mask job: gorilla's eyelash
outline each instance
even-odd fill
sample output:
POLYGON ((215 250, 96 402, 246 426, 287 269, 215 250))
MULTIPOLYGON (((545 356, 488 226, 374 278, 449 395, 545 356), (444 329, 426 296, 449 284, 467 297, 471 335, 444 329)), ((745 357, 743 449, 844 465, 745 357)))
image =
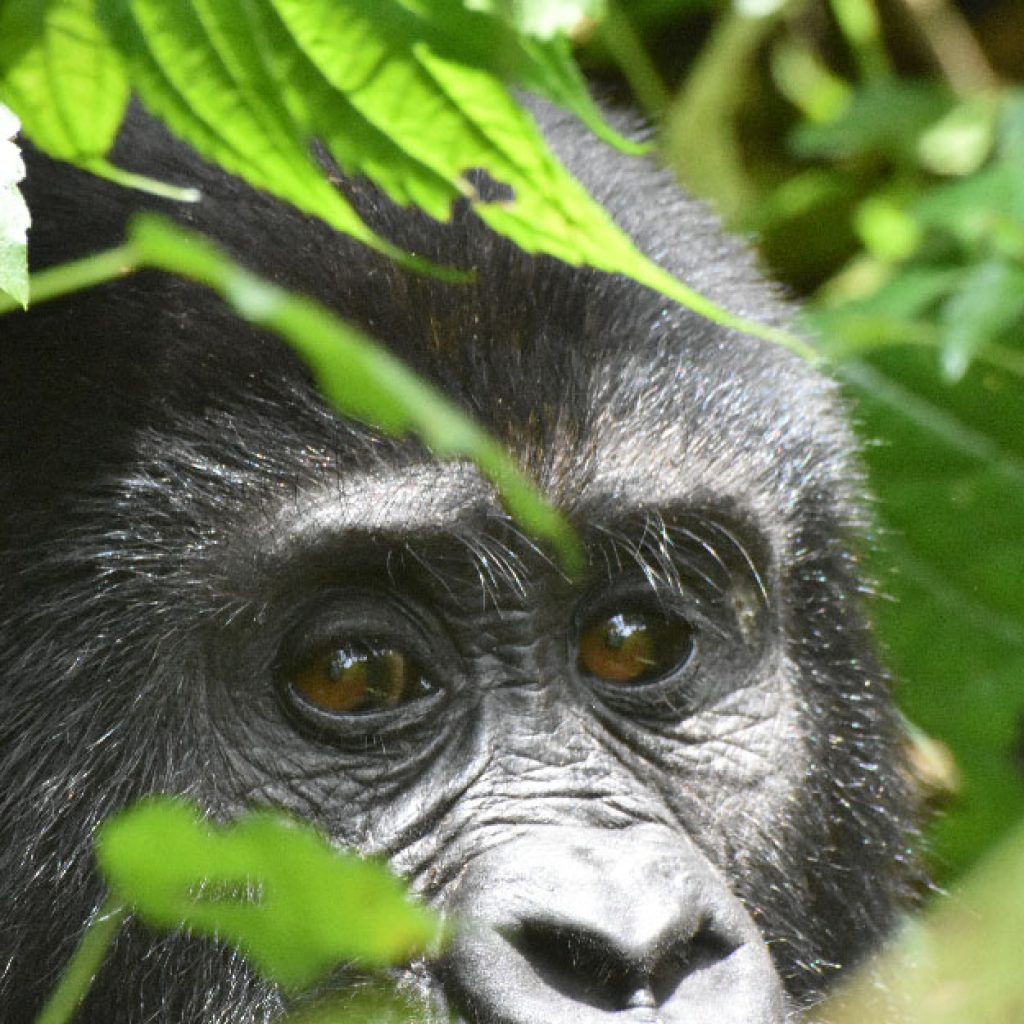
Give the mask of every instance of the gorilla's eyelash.
POLYGON ((422 553, 412 543, 404 543, 401 548, 389 550, 386 559, 386 574, 390 585, 398 590, 404 562, 409 559, 430 579, 437 583, 447 597, 454 598, 456 593, 451 581, 439 568, 433 560, 422 553))
MULTIPOLYGON (((750 578, 755 584, 759 597, 764 605, 769 604, 769 591, 763 576, 747 549, 734 532, 717 520, 709 520, 706 525, 711 530, 724 539, 738 557, 739 561, 745 566, 750 578)), ((709 547, 708 552, 714 552, 715 548, 709 547)))
POLYGON ((521 557, 512 547, 497 538, 486 535, 461 537, 462 542, 472 556, 480 584, 482 599, 485 605, 490 600, 494 607, 501 607, 501 593, 505 587, 519 599, 525 599, 526 590, 522 574, 519 570, 521 566, 521 557))
POLYGON ((468 567, 478 583, 482 607, 500 607, 510 594, 518 600, 526 600, 527 589, 524 554, 528 551, 543 555, 545 561, 551 565, 550 557, 540 551, 536 544, 509 521, 502 519, 503 535, 499 536, 481 531, 468 529, 453 533, 451 539, 462 548, 462 557, 450 552, 441 557, 435 552, 412 543, 405 544, 397 551, 388 554, 388 578, 395 586, 402 569, 402 562, 407 559, 412 562, 450 598, 455 599, 465 588, 465 572, 468 567))
MULTIPOLYGON (((736 568, 727 556, 716 547, 708 537, 683 523, 667 521, 659 512, 645 514, 638 524, 596 527, 602 541, 598 546, 609 576, 637 568, 655 592, 683 593, 691 591, 695 582, 712 597, 720 598, 729 592, 735 582, 736 568)), ((745 552, 740 562, 745 574, 750 571, 763 593, 760 576, 745 552)), ((742 552, 742 546, 733 535, 721 528, 722 536, 742 552)), ((701 529, 718 525, 702 519, 701 529)))

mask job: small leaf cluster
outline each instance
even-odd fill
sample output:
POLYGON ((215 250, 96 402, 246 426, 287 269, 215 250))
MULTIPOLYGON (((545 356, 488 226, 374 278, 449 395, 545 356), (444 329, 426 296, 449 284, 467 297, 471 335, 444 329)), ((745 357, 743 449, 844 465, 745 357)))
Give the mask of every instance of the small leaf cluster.
POLYGON ((264 976, 291 990, 304 988, 325 977, 337 964, 352 961, 371 968, 406 961, 437 943, 442 932, 436 916, 408 900, 402 885, 384 866, 333 848, 310 826, 271 812, 253 812, 231 824, 217 828, 202 819, 195 808, 173 799, 153 799, 142 802, 104 823, 97 841, 97 861, 115 896, 151 926, 161 929, 184 928, 234 944, 264 976))
POLYGON ((335 848, 314 827, 273 811, 252 811, 232 822, 218 826, 205 819, 195 806, 175 797, 150 797, 103 822, 96 840, 96 860, 110 891, 107 902, 93 920, 55 990, 37 1019, 37 1024, 68 1024, 83 1000, 129 912, 156 930, 182 930, 228 944, 241 952, 258 973, 293 994, 320 982, 339 966, 372 973, 350 992, 299 1001, 303 1008, 288 1017, 289 1024, 343 1024, 373 1020, 379 1024, 420 1019, 424 1010, 396 992, 379 969, 438 953, 446 937, 440 918, 413 900, 387 866, 335 848))
MULTIPOLYGON (((848 355, 884 344, 909 343, 937 348, 946 380, 959 382, 975 358, 1024 373, 1024 358, 1013 344, 1024 325, 1024 94, 1016 91, 997 101, 985 98, 946 103, 939 89, 913 88, 919 116, 883 134, 864 108, 849 112, 845 142, 862 148, 887 146, 891 158, 898 152, 915 161, 917 172, 947 172, 924 183, 908 175, 866 196, 855 210, 854 223, 864 249, 824 290, 817 323, 836 355, 848 355)), ((806 151, 836 155, 837 134, 801 135, 806 151)))

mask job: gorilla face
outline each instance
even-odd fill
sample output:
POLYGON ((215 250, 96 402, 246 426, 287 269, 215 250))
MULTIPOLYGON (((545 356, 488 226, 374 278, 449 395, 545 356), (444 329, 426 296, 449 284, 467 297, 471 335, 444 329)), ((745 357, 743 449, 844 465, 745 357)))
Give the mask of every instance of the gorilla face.
MULTIPOLYGON (((908 887, 908 810, 895 719, 859 606, 862 586, 850 544, 863 527, 850 441, 833 386, 783 351, 724 331, 630 282, 528 256, 489 234, 465 208, 446 226, 392 208, 361 182, 342 185, 376 229, 430 260, 475 270, 472 284, 456 286, 409 274, 200 164, 138 114, 123 135, 121 163, 203 188, 202 204, 170 213, 215 236, 260 272, 322 300, 387 344, 495 432, 577 528, 589 554, 586 574, 572 581, 513 523, 472 466, 440 463, 413 440, 389 440, 326 409, 303 368, 276 340, 249 330, 193 285, 149 274, 2 322, 0 397, 0 897, 0 1017, 9 1024, 31 1021, 102 895, 89 854, 95 825, 116 808, 149 791, 187 794, 222 819, 253 805, 274 805, 311 819, 340 845, 387 857, 423 899, 463 923, 444 962, 395 972, 399 983, 466 1024, 595 1024, 694 1021, 781 1024, 815 999, 834 975, 879 941, 908 887)), ((544 129, 564 160, 649 255, 708 295, 746 316, 781 324, 789 317, 742 250, 652 168, 608 152, 562 116, 541 109, 544 129)), ((132 926, 121 937, 80 1014, 80 1021, 221 1024, 273 1020, 285 1001, 216 944, 132 926)), ((116 242, 138 197, 31 155, 35 257, 40 265, 116 242)), ((360 985, 358 972, 340 970, 331 986, 360 985)))

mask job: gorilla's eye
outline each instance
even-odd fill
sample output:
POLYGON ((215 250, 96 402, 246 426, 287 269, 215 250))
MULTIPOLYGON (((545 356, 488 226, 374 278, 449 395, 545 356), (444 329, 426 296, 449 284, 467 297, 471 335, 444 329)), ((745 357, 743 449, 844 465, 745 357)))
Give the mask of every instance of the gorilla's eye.
POLYGON ((434 689, 415 660, 399 649, 360 642, 329 648, 303 664, 290 674, 289 683, 300 696, 320 710, 335 714, 361 714, 387 710, 431 694, 434 689))
POLYGON ((693 627, 685 620, 649 610, 624 610, 598 615, 585 622, 579 634, 578 647, 578 668, 583 672, 602 681, 617 684, 640 683, 660 677, 688 659, 694 647, 693 627))

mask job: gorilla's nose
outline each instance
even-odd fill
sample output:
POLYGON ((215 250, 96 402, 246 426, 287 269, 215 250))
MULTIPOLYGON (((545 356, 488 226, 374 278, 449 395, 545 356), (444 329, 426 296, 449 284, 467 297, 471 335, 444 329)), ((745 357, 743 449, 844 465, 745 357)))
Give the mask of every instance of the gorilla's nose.
POLYGON ((639 826, 619 832, 594 829, 545 827, 496 847, 474 860, 461 879, 451 907, 459 925, 447 965, 449 989, 463 1017, 474 1024, 668 1024, 707 1020, 722 1024, 780 1024, 785 1017, 783 993, 766 946, 750 916, 705 857, 690 844, 656 826, 639 826))

